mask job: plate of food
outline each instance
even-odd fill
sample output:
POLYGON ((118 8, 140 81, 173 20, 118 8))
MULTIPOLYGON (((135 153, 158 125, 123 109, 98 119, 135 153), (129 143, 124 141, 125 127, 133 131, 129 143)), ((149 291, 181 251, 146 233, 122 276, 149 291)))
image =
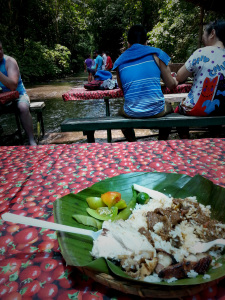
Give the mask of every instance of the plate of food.
POLYGON ((195 244, 225 238, 225 189, 199 175, 192 177, 182 174, 149 172, 135 172, 117 176, 103 180, 76 194, 69 194, 55 201, 54 206, 54 214, 55 222, 62 224, 95 231, 101 230, 101 234, 95 239, 82 235, 58 232, 58 239, 62 254, 67 264, 78 267, 89 276, 101 283, 124 292, 146 297, 171 298, 192 295, 217 282, 225 277, 225 255, 224 246, 217 245, 202 254, 192 250, 195 244))

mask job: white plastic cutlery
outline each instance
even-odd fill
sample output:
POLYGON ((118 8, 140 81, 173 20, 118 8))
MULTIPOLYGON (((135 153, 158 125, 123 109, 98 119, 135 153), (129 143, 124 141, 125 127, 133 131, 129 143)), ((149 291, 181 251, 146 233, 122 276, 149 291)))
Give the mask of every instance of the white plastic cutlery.
POLYGON ((221 246, 225 245, 225 239, 216 239, 216 240, 205 243, 200 242, 195 244, 194 246, 190 248, 190 251, 194 253, 203 253, 207 251, 214 246, 219 245, 217 246, 221 246))
POLYGON ((150 197, 155 199, 156 200, 164 200, 169 199, 167 198, 169 197, 164 194, 155 190, 150 189, 139 185, 137 184, 133 184, 133 187, 136 191, 141 192, 147 193, 150 197))
POLYGON ((95 232, 91 230, 88 230, 74 227, 60 224, 41 220, 29 217, 22 216, 11 213, 5 213, 1 216, 4 221, 5 221, 32 226, 44 228, 49 229, 71 233, 79 234, 91 237, 95 240, 97 239, 100 234, 101 234, 102 230, 95 232))

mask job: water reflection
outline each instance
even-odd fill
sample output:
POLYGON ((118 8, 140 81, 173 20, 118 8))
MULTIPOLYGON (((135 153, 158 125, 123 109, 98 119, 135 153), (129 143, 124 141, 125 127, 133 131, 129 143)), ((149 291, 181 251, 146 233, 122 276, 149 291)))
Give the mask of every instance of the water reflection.
MULTIPOLYGON (((105 116, 105 103, 103 99, 102 100, 72 101, 64 102, 62 98, 62 94, 69 90, 73 87, 82 87, 86 80, 71 80, 67 81, 59 82, 54 82, 32 86, 27 86, 26 88, 32 102, 43 101, 45 102, 45 108, 43 111, 43 117, 45 129, 45 133, 57 132, 61 132, 60 124, 67 118, 77 118, 94 117, 105 116)), ((0 124, 3 128, 4 134, 9 134, 13 132, 16 128, 16 124, 14 115, 2 115, 0 119, 0 124)), ((120 106, 122 102, 122 99, 111 99, 110 102, 110 111, 111 115, 116 115, 120 106)), ((36 114, 32 112, 32 116, 34 128, 34 132, 36 132, 36 114)))

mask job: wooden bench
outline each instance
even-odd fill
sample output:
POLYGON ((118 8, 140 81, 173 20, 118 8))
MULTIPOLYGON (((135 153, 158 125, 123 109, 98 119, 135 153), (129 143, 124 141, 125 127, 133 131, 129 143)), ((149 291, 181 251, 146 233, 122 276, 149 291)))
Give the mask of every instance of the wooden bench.
MULTIPOLYGON (((166 102, 173 103, 178 103, 183 99, 187 97, 188 93, 175 93, 173 94, 164 94, 165 100, 166 102)), ((110 115, 109 102, 110 97, 105 95, 103 96, 106 106, 106 117, 109 117, 110 115)), ((76 97, 79 97, 81 93, 81 95, 86 94, 85 92, 81 90, 82 91, 73 92, 69 93, 69 96, 65 98, 67 99, 68 98, 70 99, 74 97, 77 99, 76 97)), ((111 134, 111 129, 110 126, 108 130, 107 128, 107 141, 110 142, 111 142, 112 139, 111 134)), ((81 127, 81 130, 74 130, 68 129, 68 131, 83 131, 85 136, 86 135, 85 130, 84 128, 84 131, 81 127)), ((111 97, 116 98, 117 98, 117 95, 118 94, 113 95, 111 93, 111 97), (116 95, 116 97, 114 97, 115 95, 116 95)), ((83 120, 85 119, 74 119, 75 123, 76 121, 81 122, 78 120, 83 120)), ((91 138, 89 133, 88 140, 93 140, 93 137, 91 138)), ((92 123, 92 119, 86 119, 88 120, 92 123)), ((64 128, 64 121, 61 128, 64 128)), ((102 91, 107 93, 109 91, 105 90, 107 91, 102 91)), ((61 130, 65 132, 67 130, 61 130)))
MULTIPOLYGON (((61 123, 61 132, 77 131, 81 131, 86 132, 96 130, 106 130, 126 128, 147 129, 156 129, 168 127, 205 127, 217 125, 225 125, 225 116, 207 117, 202 117, 186 116, 175 113, 173 113, 160 118, 133 119, 129 119, 118 116, 111 117, 93 118, 73 118, 67 119, 61 123)), ((108 142, 111 142, 111 136, 108 136, 108 142)), ((89 137, 87 142, 90 142, 89 137)))
MULTIPOLYGON (((31 102, 30 105, 30 112, 32 113, 36 113, 37 119, 37 139, 39 143, 41 132, 43 137, 45 132, 44 129, 44 124, 43 119, 42 112, 45 107, 45 103, 43 102, 31 102)), ((1 109, 0 114, 15 114, 16 123, 17 125, 17 129, 15 133, 13 134, 17 134, 19 135, 20 143, 23 144, 23 140, 22 133, 19 116, 16 106, 15 107, 14 103, 1 109)), ((1 135, 3 133, 2 131, 1 135)))

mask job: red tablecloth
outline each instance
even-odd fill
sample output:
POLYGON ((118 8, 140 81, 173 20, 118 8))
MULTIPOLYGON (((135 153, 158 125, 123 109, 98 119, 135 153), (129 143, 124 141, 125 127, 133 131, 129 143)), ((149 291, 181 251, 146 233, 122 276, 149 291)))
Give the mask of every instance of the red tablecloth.
MULTIPOLYGON (((84 88, 73 88, 66 93, 62 95, 63 101, 80 100, 98 99, 102 99, 105 97, 109 97, 110 99, 119 98, 123 97, 123 93, 121 89, 107 90, 103 90, 89 91, 84 88)), ((171 90, 169 90, 166 86, 162 87, 162 90, 164 94, 175 93, 187 93, 191 90, 192 84, 180 84, 182 85, 178 85, 175 89, 171 90)))
POLYGON ((13 100, 18 99, 19 97, 19 92, 17 91, 10 91, 8 92, 0 93, 0 104, 4 105, 5 104, 12 101, 13 100))
MULTIPOLYGON (((43 145, 34 147, 22 146, 0 147, 0 212, 8 211, 21 215, 53 221, 53 202, 58 198, 70 193, 76 193, 105 178, 129 172, 141 171, 152 172, 174 172, 186 174, 192 176, 199 174, 219 185, 225 187, 225 166, 224 162, 225 150, 225 139, 202 139, 200 140, 182 140, 154 141, 130 143, 102 144, 43 145)), ((77 269, 66 266, 60 252, 55 232, 51 230, 47 230, 4 222, 0 219, 1 236, 0 241, 0 299, 6 300, 13 299, 83 299, 140 299, 136 296, 127 296, 115 290, 105 287, 80 273, 77 269)), ((196 299, 207 299, 206 294, 211 295, 211 299, 219 299, 214 296, 221 293, 225 296, 224 281, 201 293, 196 299)))

